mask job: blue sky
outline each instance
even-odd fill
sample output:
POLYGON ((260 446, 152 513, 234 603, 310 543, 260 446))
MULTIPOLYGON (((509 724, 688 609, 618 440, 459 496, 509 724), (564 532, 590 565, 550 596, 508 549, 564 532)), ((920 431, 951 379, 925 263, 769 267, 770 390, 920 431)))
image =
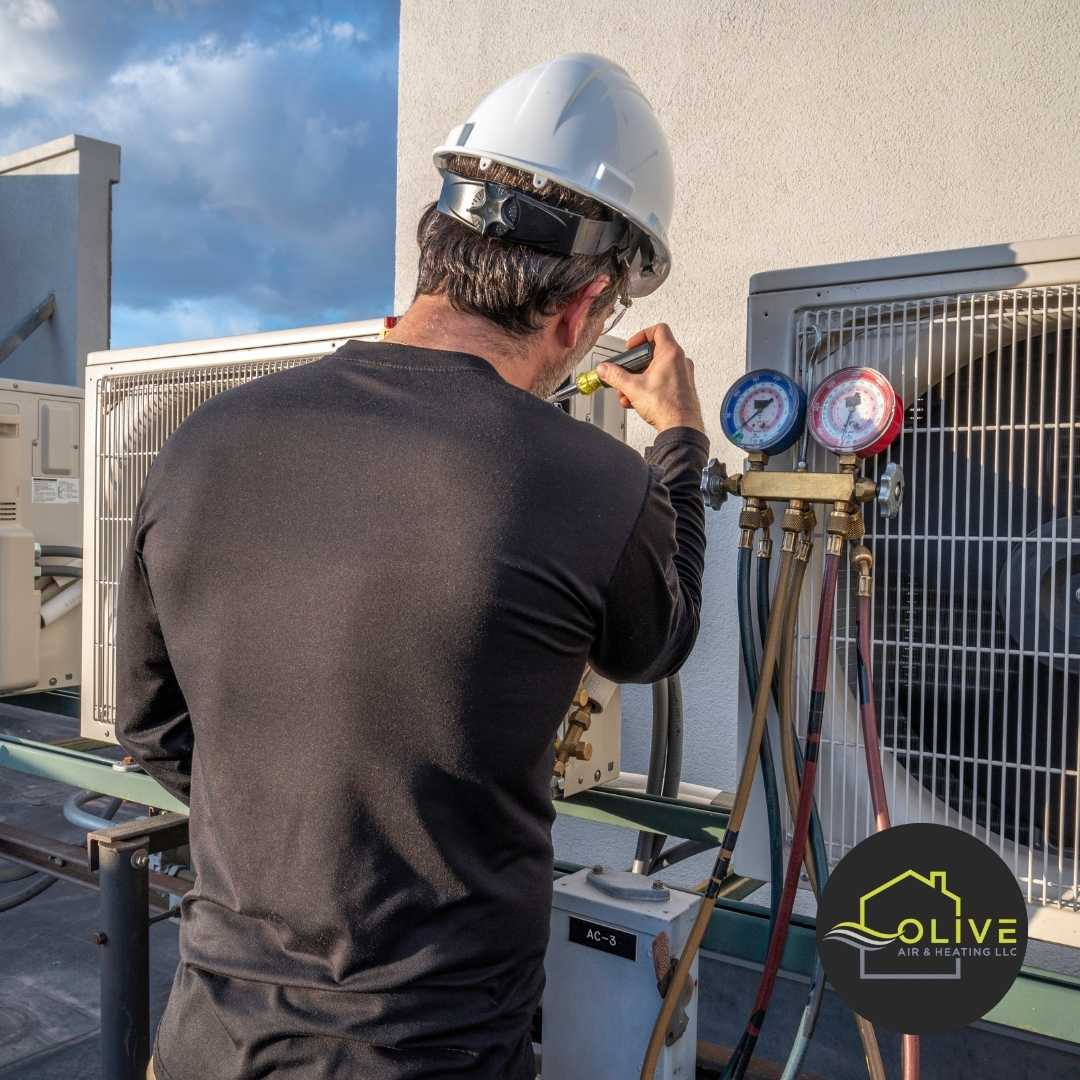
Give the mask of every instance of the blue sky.
POLYGON ((0 0, 0 155, 77 131, 122 146, 122 178, 114 193, 112 345, 119 347, 388 314, 392 300, 398 11, 397 0, 304 3, 276 0, 0 0))

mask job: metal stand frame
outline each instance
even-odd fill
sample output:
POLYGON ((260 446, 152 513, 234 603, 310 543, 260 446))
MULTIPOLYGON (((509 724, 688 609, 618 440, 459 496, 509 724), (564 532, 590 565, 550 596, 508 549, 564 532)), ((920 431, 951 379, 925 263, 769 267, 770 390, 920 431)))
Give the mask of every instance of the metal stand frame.
POLYGON ((102 948, 100 994, 102 1075, 113 1080, 143 1080, 149 1058, 149 859, 151 854, 187 843, 187 818, 177 814, 163 814, 91 832, 86 838, 90 871, 98 871, 103 926, 94 939, 102 948))

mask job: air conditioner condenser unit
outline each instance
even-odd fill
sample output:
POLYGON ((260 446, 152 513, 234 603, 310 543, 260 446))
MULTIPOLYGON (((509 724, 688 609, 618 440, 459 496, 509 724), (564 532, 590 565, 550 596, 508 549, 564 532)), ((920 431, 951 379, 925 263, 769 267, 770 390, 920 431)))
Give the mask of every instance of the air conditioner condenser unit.
MULTIPOLYGON (((843 366, 864 365, 884 372, 906 405, 901 437, 867 467, 874 480, 891 461, 902 465, 906 479, 905 503, 894 521, 868 515, 868 541, 875 556, 874 667, 885 775, 894 822, 927 821, 953 825, 984 839, 1009 863, 1032 906, 1080 911, 1080 790, 1078 784, 1080 657, 1080 365, 1077 336, 1080 307, 1080 237, 758 274, 750 282, 747 366, 779 368, 810 385, 843 366)), ((841 579, 817 799, 832 863, 873 830, 858 712, 853 607, 854 575, 841 579)), ((767 831, 760 787, 755 793, 739 861, 740 872, 768 878, 767 831)), ((799 619, 797 677, 802 701, 808 688, 822 531, 799 619)), ((828 472, 835 466, 811 440, 809 468, 828 472)))
POLYGON ((81 578, 78 551, 81 535, 82 458, 81 447, 83 391, 78 387, 2 379, 0 383, 0 695, 55 690, 79 684, 81 578), (42 573, 39 564, 56 569, 56 574, 42 573))
MULTIPOLYGON (((150 466, 167 439, 193 411, 216 394, 259 377, 317 360, 350 339, 375 340, 386 330, 384 319, 216 339, 92 353, 87 359, 85 445, 89 488, 84 506, 83 539, 86 572, 83 632, 81 729, 84 736, 115 743, 116 695, 116 588, 139 497, 150 466)), ((572 757, 552 783, 558 795, 573 795, 619 776, 620 716, 618 688, 591 672, 584 687, 598 711, 592 716, 586 739, 589 757, 572 757)), ((575 398, 560 406, 582 422, 596 424, 617 438, 625 439, 625 415, 611 391, 575 398)), ((602 338, 579 370, 585 370, 623 350, 625 344, 617 338, 602 338)), ((564 740, 570 727, 571 708, 558 734, 564 740)))

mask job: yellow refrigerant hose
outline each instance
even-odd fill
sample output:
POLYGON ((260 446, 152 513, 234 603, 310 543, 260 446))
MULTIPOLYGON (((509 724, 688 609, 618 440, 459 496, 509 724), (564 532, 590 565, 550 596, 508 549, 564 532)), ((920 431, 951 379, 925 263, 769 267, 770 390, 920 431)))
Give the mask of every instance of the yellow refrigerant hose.
MULTIPOLYGON (((786 526, 778 569, 778 582, 764 647, 757 694, 754 703, 749 737, 723 845, 718 856, 703 899, 667 989, 649 1041, 640 1076, 642 1080, 652 1080, 665 1043, 666 1034, 689 977, 690 968, 706 932, 719 890, 729 869, 732 855, 749 802, 777 664, 783 624, 794 582, 794 554, 797 531, 786 526)), ((792 600, 797 606, 798 598, 796 594, 792 600)))

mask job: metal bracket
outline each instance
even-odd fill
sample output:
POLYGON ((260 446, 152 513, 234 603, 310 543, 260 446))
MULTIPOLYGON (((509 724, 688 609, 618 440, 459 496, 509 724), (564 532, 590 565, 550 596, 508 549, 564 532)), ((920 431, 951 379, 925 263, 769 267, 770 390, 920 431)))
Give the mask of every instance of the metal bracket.
POLYGON ((148 855, 182 846, 188 842, 188 820, 186 816, 173 813, 166 813, 147 818, 143 818, 91 832, 87 836, 87 848, 90 871, 96 871, 100 864, 100 850, 103 846, 118 850, 144 850, 148 855))
POLYGON ((0 363, 4 362, 37 328, 52 317, 56 307, 54 294, 51 294, 40 304, 7 335, 0 343, 0 363))

